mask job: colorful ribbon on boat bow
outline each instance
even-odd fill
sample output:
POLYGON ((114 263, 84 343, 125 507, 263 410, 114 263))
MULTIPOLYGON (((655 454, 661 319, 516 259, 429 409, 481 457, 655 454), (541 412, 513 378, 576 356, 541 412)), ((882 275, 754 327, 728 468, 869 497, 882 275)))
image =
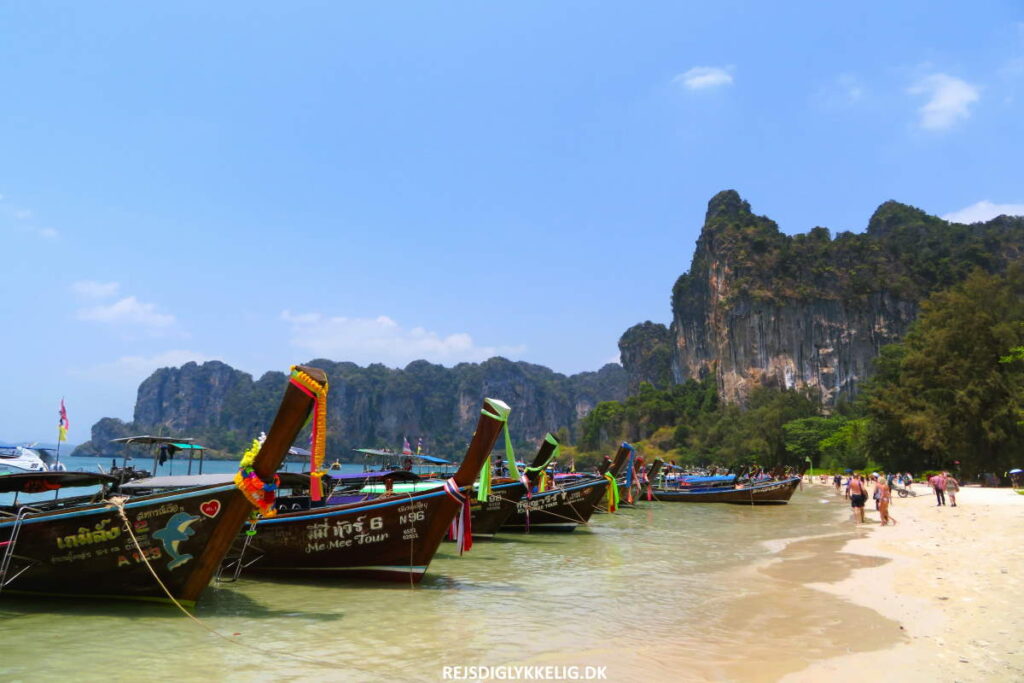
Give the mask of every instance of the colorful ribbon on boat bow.
POLYGON ((444 484, 443 488, 446 494, 458 503, 460 507, 452 521, 449 531, 450 538, 455 540, 460 553, 471 549, 472 545, 471 512, 469 496, 463 493, 454 478, 449 478, 444 484))
POLYGON ((240 463, 240 467, 234 478, 234 483, 242 492, 250 503, 254 505, 263 517, 272 517, 277 513, 274 504, 276 500, 276 494, 280 481, 276 473, 272 482, 265 482, 261 480, 252 467, 253 462, 262 445, 261 439, 254 439, 249 449, 244 453, 240 463))
POLYGON ((613 513, 616 512, 619 506, 620 499, 617 480, 615 478, 610 472, 606 472, 604 476, 608 482, 607 496, 608 502, 608 511, 613 513))
POLYGON ((322 467, 325 457, 327 429, 327 404, 328 382, 321 384, 306 373, 293 366, 291 370, 290 383, 314 400, 310 454, 310 497, 312 501, 320 501, 322 497, 321 487, 322 467))

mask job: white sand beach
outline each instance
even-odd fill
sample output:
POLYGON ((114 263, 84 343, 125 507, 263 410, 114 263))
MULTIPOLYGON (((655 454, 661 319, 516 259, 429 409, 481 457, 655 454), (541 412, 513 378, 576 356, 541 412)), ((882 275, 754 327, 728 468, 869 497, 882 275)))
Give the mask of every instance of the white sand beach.
MULTIPOLYGON (((859 527, 866 531, 846 543, 841 552, 889 561, 855 568, 838 582, 812 582, 806 585, 857 606, 870 608, 886 619, 898 622, 901 632, 889 648, 867 652, 843 653, 783 677, 783 681, 863 681, 867 676, 914 681, 1005 681, 1024 679, 1024 503, 1024 497, 1011 490, 964 487, 958 495, 958 507, 937 507, 934 495, 926 486, 914 485, 917 497, 895 500, 890 512, 899 524, 881 528, 872 504, 868 503, 868 523, 859 527)), ((857 628, 864 627, 860 614, 851 626, 851 642, 857 642, 857 628)))

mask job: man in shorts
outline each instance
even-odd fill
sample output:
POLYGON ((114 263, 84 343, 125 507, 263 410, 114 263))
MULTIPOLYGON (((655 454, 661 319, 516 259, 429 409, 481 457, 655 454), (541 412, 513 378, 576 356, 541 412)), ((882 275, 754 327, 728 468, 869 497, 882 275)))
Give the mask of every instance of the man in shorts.
POLYGON ((864 508, 867 497, 865 483, 862 477, 856 476, 851 476, 849 483, 849 493, 851 501, 851 506, 859 523, 865 523, 864 508))

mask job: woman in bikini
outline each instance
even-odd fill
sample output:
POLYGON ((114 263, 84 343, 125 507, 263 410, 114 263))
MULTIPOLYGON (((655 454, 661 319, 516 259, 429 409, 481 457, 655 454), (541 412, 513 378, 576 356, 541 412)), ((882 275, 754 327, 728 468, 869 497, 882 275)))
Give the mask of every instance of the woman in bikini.
POLYGON ((879 507, 881 526, 887 526, 891 522, 894 526, 897 521, 889 515, 889 509, 891 502, 891 489, 888 484, 884 479, 879 479, 876 489, 879 495, 879 507))

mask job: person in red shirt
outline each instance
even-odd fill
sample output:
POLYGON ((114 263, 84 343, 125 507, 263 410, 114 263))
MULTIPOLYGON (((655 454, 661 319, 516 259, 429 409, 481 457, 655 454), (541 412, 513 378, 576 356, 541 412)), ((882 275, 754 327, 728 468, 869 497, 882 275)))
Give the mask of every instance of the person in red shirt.
POLYGON ((945 506, 945 501, 946 479, 943 473, 938 473, 929 480, 935 492, 937 500, 937 506, 945 506))

